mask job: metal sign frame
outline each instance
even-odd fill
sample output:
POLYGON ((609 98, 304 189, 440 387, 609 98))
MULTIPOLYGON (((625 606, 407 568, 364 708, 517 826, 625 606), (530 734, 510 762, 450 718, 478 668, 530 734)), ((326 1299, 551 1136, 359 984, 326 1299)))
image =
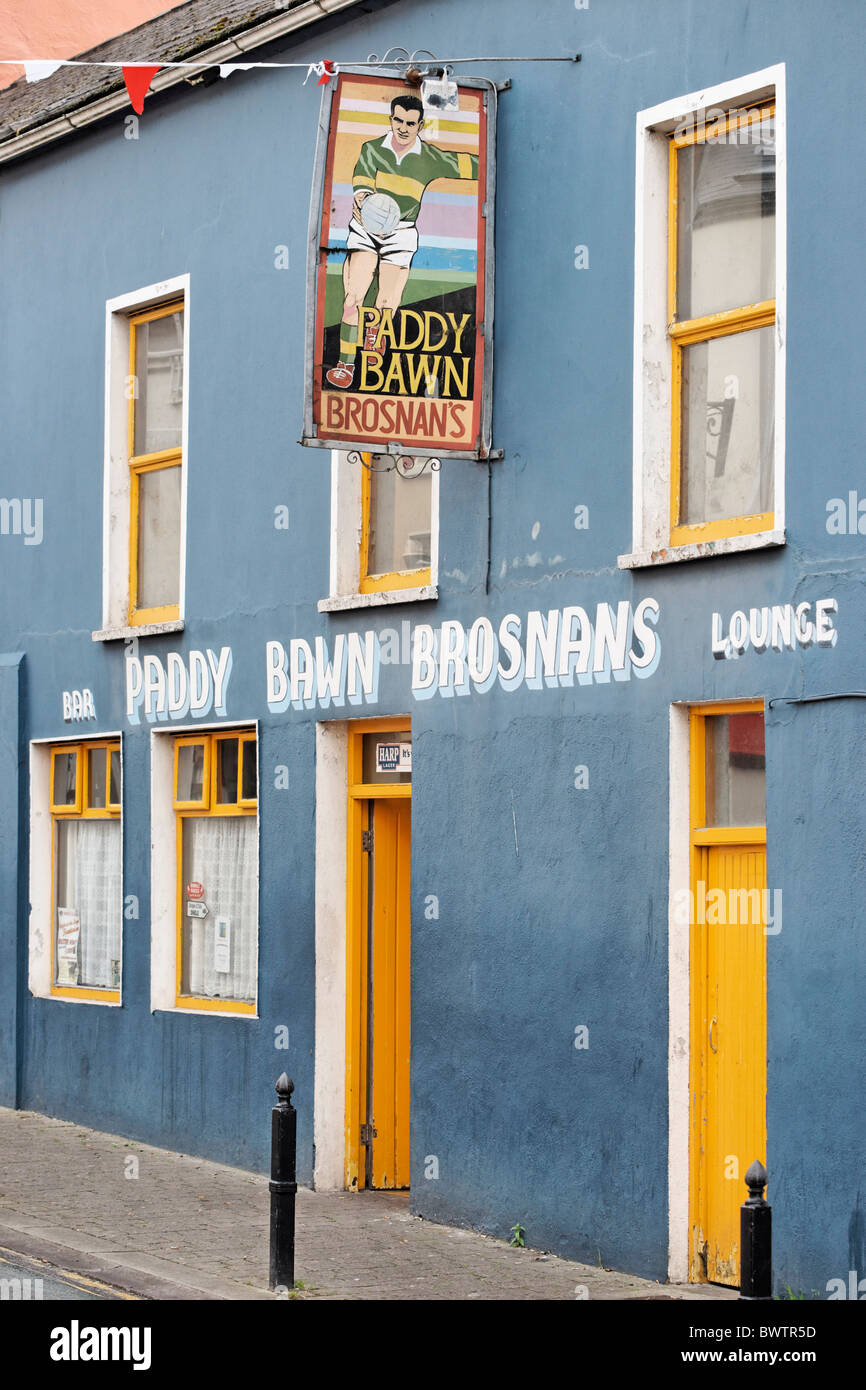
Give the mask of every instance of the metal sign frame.
MULTIPOLYGON (((322 91, 312 183, 307 242, 306 327, 304 366, 304 414, 301 444, 312 447, 343 450, 355 448, 370 449, 379 454, 425 453, 402 441, 381 442, 350 438, 329 438, 318 434, 313 414, 317 301, 324 196, 333 100, 338 87, 333 78, 322 91)), ((502 457, 502 451, 492 449, 492 403, 494 320, 496 140, 497 84, 484 78, 458 78, 458 87, 479 89, 482 93, 486 127, 485 152, 485 188, 480 213, 484 226, 484 288, 481 323, 476 327, 483 341, 483 357, 479 428, 475 449, 449 450, 443 443, 430 450, 440 457, 484 461, 502 457)), ((377 77, 405 81, 405 64, 401 67, 384 67, 376 72, 377 77)), ((371 76, 368 68, 340 67, 339 75, 371 76)))

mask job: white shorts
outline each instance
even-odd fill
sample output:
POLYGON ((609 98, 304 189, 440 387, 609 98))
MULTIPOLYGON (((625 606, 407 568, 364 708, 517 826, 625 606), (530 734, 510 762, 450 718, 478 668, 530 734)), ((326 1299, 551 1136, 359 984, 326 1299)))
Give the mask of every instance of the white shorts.
POLYGON ((375 252, 381 261, 389 263, 408 269, 419 244, 419 236, 416 226, 411 223, 400 222, 394 231, 383 239, 368 232, 354 216, 349 223, 347 242, 347 251, 366 250, 375 252))

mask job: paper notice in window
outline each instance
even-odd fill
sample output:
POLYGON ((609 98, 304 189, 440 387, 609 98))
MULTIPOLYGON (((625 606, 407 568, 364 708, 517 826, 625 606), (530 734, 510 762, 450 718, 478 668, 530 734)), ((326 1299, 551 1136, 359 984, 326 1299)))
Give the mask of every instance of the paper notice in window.
POLYGON ((78 983, 79 967, 78 956, 80 936, 80 920, 77 910, 60 907, 58 911, 57 944, 57 983, 74 985, 78 983))
POLYGON ((214 955, 214 972, 219 973, 230 973, 230 945, 231 935, 230 920, 224 917, 216 917, 215 922, 214 955))

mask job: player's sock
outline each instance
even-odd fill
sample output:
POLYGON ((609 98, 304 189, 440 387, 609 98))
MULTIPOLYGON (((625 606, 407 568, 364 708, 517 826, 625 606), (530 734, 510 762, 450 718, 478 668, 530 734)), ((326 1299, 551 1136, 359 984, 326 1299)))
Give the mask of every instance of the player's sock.
POLYGON ((340 350, 339 361, 348 366, 353 366, 356 358, 358 342, 358 323, 351 324, 343 320, 340 326, 340 350))

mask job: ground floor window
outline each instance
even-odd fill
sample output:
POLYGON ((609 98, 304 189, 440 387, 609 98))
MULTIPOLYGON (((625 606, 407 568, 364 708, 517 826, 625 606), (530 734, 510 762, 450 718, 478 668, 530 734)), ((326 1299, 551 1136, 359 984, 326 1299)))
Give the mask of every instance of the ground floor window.
POLYGON ((52 895, 52 948, 51 991, 55 994, 119 1001, 122 933, 122 862, 120 742, 107 741, 98 743, 64 744, 51 749, 52 895))
POLYGON ((257 740, 254 729, 182 736, 174 742, 174 804, 177 832, 178 911, 177 932, 177 1006, 252 1013, 255 1009, 257 972, 258 904, 257 740))

